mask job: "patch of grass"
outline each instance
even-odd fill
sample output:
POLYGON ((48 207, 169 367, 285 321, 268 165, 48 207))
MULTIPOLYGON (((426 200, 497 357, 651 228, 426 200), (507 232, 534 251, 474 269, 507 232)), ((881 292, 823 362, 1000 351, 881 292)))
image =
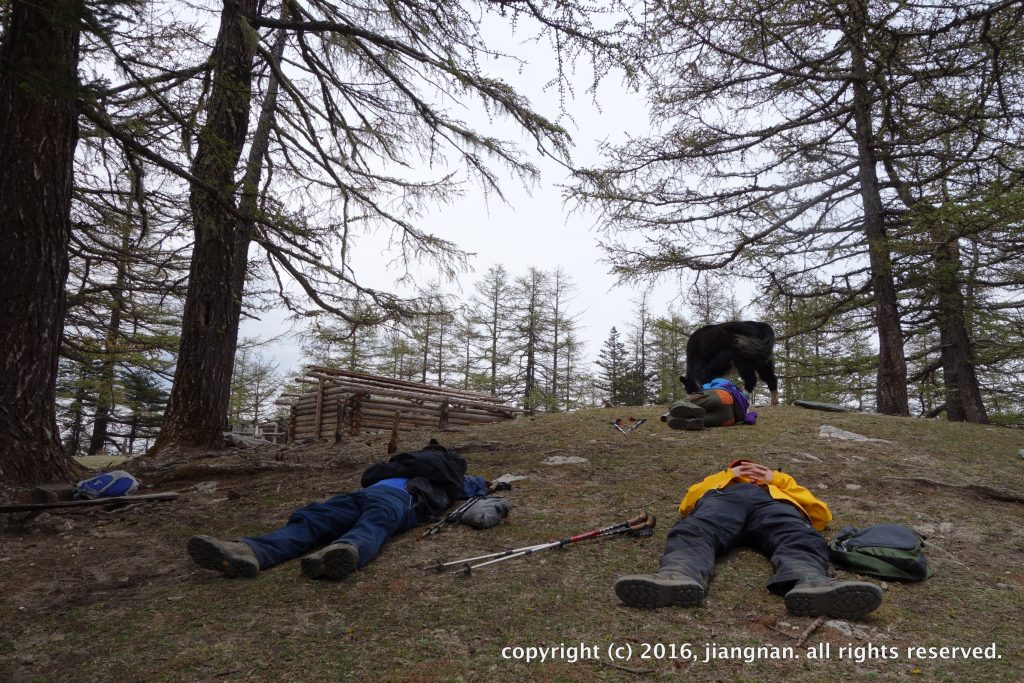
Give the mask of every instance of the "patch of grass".
POLYGON ((83 456, 74 457, 75 462, 84 467, 91 470, 104 470, 121 466, 127 462, 129 458, 122 456, 111 455, 101 454, 103 455, 83 456))

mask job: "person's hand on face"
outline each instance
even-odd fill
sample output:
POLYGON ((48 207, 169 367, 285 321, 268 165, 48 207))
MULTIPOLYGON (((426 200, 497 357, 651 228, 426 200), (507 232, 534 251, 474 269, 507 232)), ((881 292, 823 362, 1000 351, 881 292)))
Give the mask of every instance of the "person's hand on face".
POLYGON ((735 476, 748 479, 755 483, 770 483, 773 478, 773 471, 769 468, 756 463, 746 462, 742 462, 731 468, 732 472, 735 476))

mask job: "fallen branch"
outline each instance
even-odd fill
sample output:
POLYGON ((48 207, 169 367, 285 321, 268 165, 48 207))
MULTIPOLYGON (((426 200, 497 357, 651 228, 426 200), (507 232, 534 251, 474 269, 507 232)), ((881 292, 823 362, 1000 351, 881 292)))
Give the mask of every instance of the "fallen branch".
POLYGON ((811 634, 823 624, 825 620, 823 616, 819 616, 806 628, 800 636, 795 645, 797 648, 801 647, 811 634))
POLYGON ((174 500, 180 495, 176 492, 161 493, 114 497, 74 501, 61 501, 44 503, 0 504, 0 512, 15 512, 32 511, 57 508, 62 508, 111 505, 117 505, 140 502, 153 502, 163 500, 174 500))
POLYGON ((799 636, 789 631, 784 630, 775 626, 771 624, 767 624, 768 628, 778 633, 786 636, 792 638, 798 638, 799 636))
POLYGON ((964 485, 956 484, 934 480, 922 477, 884 477, 883 480, 906 481, 916 482, 938 487, 952 488, 962 490, 966 490, 992 499, 1019 503, 1024 504, 1024 495, 1016 492, 992 487, 980 484, 968 484, 964 485))

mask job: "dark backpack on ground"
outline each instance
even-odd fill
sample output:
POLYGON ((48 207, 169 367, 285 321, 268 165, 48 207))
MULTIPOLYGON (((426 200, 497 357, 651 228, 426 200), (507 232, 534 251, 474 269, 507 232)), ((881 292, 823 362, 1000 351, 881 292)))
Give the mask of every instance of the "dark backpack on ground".
POLYGON ((833 563, 851 571, 884 579, 907 581, 920 581, 932 576, 932 570, 928 568, 922 548, 922 537, 913 530, 903 526, 890 524, 878 524, 859 529, 848 526, 842 528, 835 539, 829 543, 829 554, 833 563))
POLYGON ((386 478, 402 477, 410 480, 406 485, 406 490, 414 496, 416 514, 420 522, 435 520, 447 509, 452 502, 462 497, 467 463, 462 456, 431 439, 426 447, 417 451, 397 453, 386 462, 371 465, 362 475, 361 486, 365 488, 386 478))

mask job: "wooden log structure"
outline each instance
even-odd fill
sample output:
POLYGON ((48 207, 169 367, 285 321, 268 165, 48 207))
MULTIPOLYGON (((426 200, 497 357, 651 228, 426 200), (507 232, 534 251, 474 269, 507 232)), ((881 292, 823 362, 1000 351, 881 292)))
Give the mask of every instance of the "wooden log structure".
POLYGON ((332 438, 336 444, 346 436, 357 436, 365 430, 394 432, 426 427, 442 429, 475 425, 514 419, 522 409, 504 404, 500 399, 482 393, 393 379, 364 373, 316 366, 307 366, 305 378, 300 381, 310 389, 287 400, 279 400, 279 404, 290 406, 288 440, 332 438))
POLYGON ((322 412, 324 396, 324 388, 325 384, 323 379, 320 379, 317 392, 316 393, 315 416, 315 434, 314 438, 318 440, 320 438, 322 419, 322 412))

